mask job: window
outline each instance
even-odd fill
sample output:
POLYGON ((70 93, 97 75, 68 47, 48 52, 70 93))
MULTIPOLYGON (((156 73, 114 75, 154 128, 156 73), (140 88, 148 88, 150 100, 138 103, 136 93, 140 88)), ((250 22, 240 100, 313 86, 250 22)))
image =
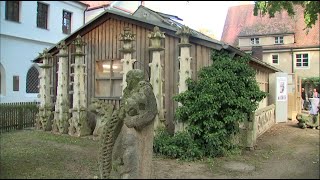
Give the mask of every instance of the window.
POLYGON ((301 68, 309 67, 309 58, 307 53, 302 53, 300 54, 296 54, 295 59, 296 57, 296 67, 301 68))
POLYGON ((278 36, 280 37, 275 37, 275 44, 283 44, 283 36, 278 36))
POLYGON ((19 76, 13 76, 13 91, 19 91, 19 76))
POLYGON ((96 79, 95 86, 95 96, 98 97, 120 97, 122 94, 122 81, 123 77, 121 73, 122 69, 122 63, 118 60, 105 60, 103 61, 97 61, 96 64, 96 70, 95 81, 96 79))
POLYGON ((2 78, 2 74, 1 76, 2 73, 0 71, 0 95, 3 94, 2 87, 3 87, 2 82, 3 81, 2 78))
POLYGON ((251 38, 251 44, 259 44, 259 38, 251 38))
POLYGON ((34 67, 31 67, 27 73, 26 86, 26 93, 39 93, 39 87, 38 89, 39 82, 39 78, 38 80, 39 73, 36 67, 32 66, 34 67))
POLYGON ((19 22, 19 10, 20 6, 19 1, 6 1, 5 15, 5 19, 8 20, 12 21, 19 22))
POLYGON ((62 29, 63 33, 68 34, 72 33, 71 32, 71 13, 66 11, 63 11, 63 16, 62 29))
POLYGON ((272 64, 279 64, 279 55, 277 54, 273 54, 271 55, 272 57, 272 64))
POLYGON ((48 15, 48 5, 38 2, 37 5, 38 3, 37 12, 37 27, 47 29, 48 15))
POLYGON ((5 70, 1 63, 0 64, 0 95, 5 95, 6 93, 5 94, 6 88, 6 81, 5 74, 6 76, 5 71, 5 70))

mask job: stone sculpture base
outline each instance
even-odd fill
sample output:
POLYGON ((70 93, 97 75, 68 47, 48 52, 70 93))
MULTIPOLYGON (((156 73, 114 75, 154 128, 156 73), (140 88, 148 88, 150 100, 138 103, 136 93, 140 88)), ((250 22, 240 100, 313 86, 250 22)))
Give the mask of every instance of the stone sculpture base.
POLYGON ((69 135, 77 137, 89 135, 91 134, 91 130, 89 127, 87 120, 87 114, 86 110, 82 110, 79 112, 72 112, 72 116, 69 120, 69 124, 70 124, 68 133, 69 135))
POLYGON ((112 162, 112 166, 113 168, 110 175, 110 178, 115 179, 150 179, 152 172, 152 159, 153 149, 153 145, 154 123, 151 123, 140 131, 137 131, 124 125, 121 130, 119 136, 114 144, 112 162))

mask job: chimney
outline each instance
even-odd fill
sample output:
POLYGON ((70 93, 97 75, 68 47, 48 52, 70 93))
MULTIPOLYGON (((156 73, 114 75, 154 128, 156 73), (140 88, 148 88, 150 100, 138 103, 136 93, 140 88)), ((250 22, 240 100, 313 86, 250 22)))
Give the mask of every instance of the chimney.
POLYGON ((262 46, 252 46, 252 56, 257 58, 262 61, 263 59, 263 51, 262 46))

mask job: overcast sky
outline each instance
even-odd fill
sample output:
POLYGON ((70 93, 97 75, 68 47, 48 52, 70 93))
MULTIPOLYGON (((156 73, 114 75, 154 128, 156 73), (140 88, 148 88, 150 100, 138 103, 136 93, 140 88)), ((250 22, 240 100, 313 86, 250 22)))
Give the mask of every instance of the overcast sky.
POLYGON ((156 11, 165 13, 175 15, 182 19, 183 19, 182 24, 186 25, 193 29, 198 30, 201 28, 205 28, 212 32, 217 40, 220 40, 222 33, 225 20, 227 13, 229 7, 242 4, 255 3, 252 1, 145 1, 145 6, 156 11))

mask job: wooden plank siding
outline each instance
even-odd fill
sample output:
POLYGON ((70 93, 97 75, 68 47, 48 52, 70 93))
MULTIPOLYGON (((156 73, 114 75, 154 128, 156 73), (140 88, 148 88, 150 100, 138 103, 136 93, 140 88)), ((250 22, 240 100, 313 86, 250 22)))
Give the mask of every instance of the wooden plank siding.
MULTIPOLYGON (((102 18, 92 25, 94 27, 86 27, 82 32, 83 40, 87 43, 84 48, 87 71, 87 91, 88 105, 91 103, 91 99, 95 97, 96 87, 96 63, 102 61, 119 60, 123 58, 123 53, 119 51, 123 44, 120 40, 120 36, 124 31, 124 27, 129 27, 132 33, 136 35, 136 39, 133 43, 133 47, 135 50, 132 54, 132 58, 137 60, 133 67, 143 70, 147 79, 150 80, 150 71, 149 64, 151 61, 152 54, 148 49, 150 42, 148 34, 153 31, 154 26, 149 24, 139 22, 119 16, 111 15, 107 18, 102 18)), ((180 52, 178 47, 179 39, 173 32, 169 33, 165 33, 166 38, 162 41, 164 49, 160 54, 161 62, 163 66, 163 76, 164 82, 163 91, 165 95, 164 100, 164 104, 166 124, 170 130, 174 129, 174 113, 178 105, 179 104, 172 99, 178 93, 179 71, 179 63, 178 58, 180 52)), ((193 79, 197 79, 197 73, 201 68, 212 64, 210 57, 211 51, 212 48, 205 46, 209 42, 196 43, 201 41, 194 39, 191 43, 191 51, 190 51, 192 59, 191 63, 192 77, 193 79)), ((75 50, 73 45, 69 44, 68 52, 69 54, 69 72, 73 74, 73 70, 70 68, 70 64, 74 62, 74 57, 71 59, 71 55, 75 50)), ((56 86, 56 77, 53 81, 54 88, 56 86)), ((71 82, 72 78, 69 78, 69 82, 71 82)), ((70 99, 72 99, 72 94, 70 94, 70 99)), ((273 71, 269 70, 266 74, 273 71)), ((267 79, 264 78, 264 84, 267 79)), ((73 107, 71 103, 69 107, 73 107)), ((53 94, 56 95, 56 90, 53 94)), ((261 67, 254 67, 261 69, 261 67)))

